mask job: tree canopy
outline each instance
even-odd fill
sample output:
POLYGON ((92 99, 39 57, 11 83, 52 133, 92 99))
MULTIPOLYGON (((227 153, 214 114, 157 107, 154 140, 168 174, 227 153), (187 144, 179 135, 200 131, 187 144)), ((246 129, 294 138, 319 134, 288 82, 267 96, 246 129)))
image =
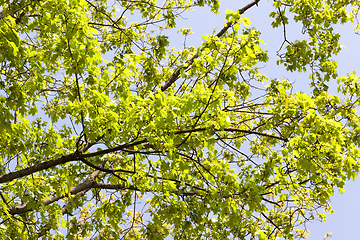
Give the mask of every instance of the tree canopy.
POLYGON ((334 29, 335 25, 356 23, 360 2, 352 0, 274 0, 269 13, 274 21, 267 27, 284 29, 284 38, 275 60, 280 67, 290 72, 306 72, 309 84, 309 93, 293 91, 291 80, 277 78, 273 79, 262 73, 262 68, 269 59, 261 34, 251 23, 251 17, 257 17, 257 8, 264 0, 244 3, 242 8, 219 12, 220 0, 135 0, 54 0, 42 1, 1 1, 0 29, 0 234, 2 239, 212 239, 304 239, 308 235, 306 224, 313 220, 326 218, 320 210, 332 211, 328 202, 336 189, 342 191, 345 182, 356 177, 359 170, 360 119, 356 111, 360 103, 360 83, 355 71, 339 77, 334 56, 341 51, 340 36, 334 29), (223 14, 226 22, 224 26, 205 36, 200 46, 189 46, 179 49, 173 47, 169 37, 169 29, 178 30, 178 37, 186 38, 191 32, 191 28, 181 28, 176 24, 183 13, 205 7, 214 14, 223 14), (292 42, 286 38, 286 29, 291 28, 291 21, 301 23, 304 39, 292 42), (337 85, 337 93, 330 93, 329 84, 337 85))

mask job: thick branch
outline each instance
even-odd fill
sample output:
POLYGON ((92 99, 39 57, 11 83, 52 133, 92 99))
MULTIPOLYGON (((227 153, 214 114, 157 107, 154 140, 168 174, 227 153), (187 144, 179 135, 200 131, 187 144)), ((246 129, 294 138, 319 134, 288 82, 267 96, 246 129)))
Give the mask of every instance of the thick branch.
MULTIPOLYGON (((72 161, 76 161, 81 160, 88 165, 98 170, 104 171, 104 169, 98 167, 83 159, 87 158, 106 154, 111 153, 136 146, 147 142, 147 139, 132 143, 124 144, 116 147, 98 151, 89 153, 82 153, 92 146, 91 145, 87 145, 83 147, 80 151, 60 157, 54 159, 49 161, 14 172, 13 172, 0 176, 0 183, 8 182, 43 170, 72 161)), ((248 134, 252 134, 269 137, 284 141, 288 141, 285 138, 278 136, 270 134, 249 130, 240 129, 234 128, 227 128, 223 129, 213 129, 216 131, 220 131, 239 132, 248 134)), ((195 129, 183 130, 175 132, 175 134, 181 134, 185 133, 198 132, 207 130, 207 128, 197 128, 195 129)), ((105 172, 115 172, 113 170, 109 170, 105 172)), ((125 172, 127 170, 115 170, 125 172)), ((129 171, 130 174, 135 172, 129 171)))
MULTIPOLYGON (((84 193, 90 189, 96 184, 95 180, 101 171, 97 170, 90 175, 89 179, 80 184, 76 186, 71 188, 69 193, 73 195, 83 192, 84 193)), ((15 206, 10 206, 9 209, 9 213, 13 215, 16 214, 21 214, 32 210, 36 207, 32 208, 29 208, 26 203, 21 205, 15 206)), ((56 196, 58 195, 53 195, 46 199, 41 200, 44 204, 45 206, 50 204, 63 198, 67 196, 66 195, 56 196)), ((100 165, 101 166, 105 165, 103 161, 100 165)), ((64 208, 62 212, 66 212, 66 208, 64 208)))
POLYGON ((50 168, 58 165, 77 160, 77 157, 75 153, 56 158, 52 160, 45 162, 14 172, 13 172, 0 176, 0 183, 8 182, 31 174, 36 172, 50 168))
MULTIPOLYGON (((63 215, 67 213, 70 206, 74 204, 75 200, 85 195, 85 194, 90 188, 77 193, 76 195, 73 199, 64 206, 62 208, 62 213, 63 215)), ((50 223, 45 225, 38 231, 38 238, 39 238, 45 235, 51 228, 51 224, 50 223)), ((95 181, 95 180, 101 172, 102 171, 96 170, 90 175, 89 179, 93 181, 95 181)), ((105 161, 104 161, 100 163, 99 166, 102 167, 105 165, 105 161)))
MULTIPOLYGON (((87 190, 89 189, 94 185, 95 181, 94 179, 89 179, 75 187, 71 188, 69 193, 73 195, 85 190, 87 190)), ((17 214, 21 214, 26 212, 34 210, 37 207, 35 206, 31 208, 28 207, 27 204, 23 204, 21 205, 15 206, 11 206, 8 210, 11 215, 17 214)), ((60 195, 62 196, 56 195, 52 195, 54 196, 51 196, 47 199, 41 200, 44 204, 45 206, 50 204, 63 198, 67 196, 65 195, 60 195)))
POLYGON ((125 144, 112 148, 95 152, 89 153, 83 153, 90 148, 93 144, 88 143, 80 150, 74 153, 69 154, 61 157, 56 158, 52 160, 41 163, 21 170, 13 172, 0 176, 0 183, 8 182, 40 171, 44 170, 72 161, 78 161, 78 160, 101 155, 114 152, 137 145, 147 142, 147 140, 143 140, 137 142, 125 144))
MULTIPOLYGON (((96 170, 95 172, 91 174, 90 178, 82 183, 70 189, 69 194, 82 196, 89 190, 93 188, 105 189, 124 190, 131 190, 140 191, 140 189, 132 185, 128 186, 124 184, 114 184, 96 183, 95 180, 97 176, 100 172, 100 170, 96 170)), ((8 207, 9 214, 13 215, 18 214, 22 214, 34 210, 36 206, 30 208, 26 203, 21 205, 13 206, 8 207)), ((45 206, 52 204, 52 203, 64 198, 69 195, 64 195, 59 196, 55 195, 51 196, 47 199, 41 200, 45 206)), ((199 193, 186 191, 180 194, 188 196, 194 195, 198 195, 199 193)), ((185 183, 186 186, 189 186, 198 190, 206 191, 205 189, 198 187, 185 183)), ((179 182, 180 184, 180 180, 161 178, 163 177, 156 177, 157 178, 163 180, 179 182)), ((64 215, 67 211, 68 204, 61 210, 64 215)), ((41 235, 45 233, 42 230, 40 234, 41 235)), ((146 192, 153 192, 150 190, 146 190, 146 192)), ((151 175, 147 175, 150 177, 154 177, 151 175)), ((103 166, 103 164, 100 165, 103 166)))

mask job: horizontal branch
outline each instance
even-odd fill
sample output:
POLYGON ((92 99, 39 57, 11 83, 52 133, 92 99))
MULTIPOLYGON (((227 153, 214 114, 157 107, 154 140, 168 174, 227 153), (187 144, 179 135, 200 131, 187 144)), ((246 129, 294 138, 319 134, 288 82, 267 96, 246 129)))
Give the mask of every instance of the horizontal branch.
POLYGON ((60 157, 56 158, 52 160, 41 163, 21 170, 14 172, 13 172, 0 176, 0 183, 8 182, 31 174, 36 172, 50 168, 58 165, 77 160, 77 158, 75 154, 70 154, 60 157))
MULTIPOLYGON (((95 181, 101 171, 100 170, 96 170, 90 175, 89 179, 80 184, 76 186, 71 188, 69 193, 73 195, 75 195, 81 193, 83 195, 95 185, 96 183, 95 181)), ((13 215, 16 214, 21 214, 30 211, 31 211, 36 208, 34 207, 30 208, 29 209, 28 204, 21 204, 23 205, 14 206, 10 206, 9 209, 9 213, 13 215)), ((46 206, 50 204, 66 197, 68 195, 53 195, 46 199, 41 200, 45 206, 46 206)), ((62 213, 64 214, 67 212, 67 208, 71 202, 69 203, 63 207, 62 213)), ((103 167, 105 163, 103 160, 97 167, 103 167)))
MULTIPOLYGON (((101 170, 96 170, 90 175, 89 179, 80 184, 76 186, 71 188, 69 192, 72 195, 78 195, 82 196, 91 189, 106 189, 121 190, 125 190, 142 191, 134 185, 116 184, 98 183, 95 181, 101 170)), ((13 206, 8 207, 9 214, 13 215, 18 214, 22 214, 34 210, 35 206, 30 208, 26 203, 21 205, 13 206)), ((158 179, 167 181, 171 181, 179 183, 184 183, 185 186, 204 192, 208 192, 208 190, 197 186, 195 186, 177 179, 171 179, 155 176, 149 174, 146 176, 158 179)), ((41 200, 45 206, 49 205, 58 200, 65 198, 68 194, 58 196, 54 195, 46 199, 41 200)), ((196 191, 186 191, 172 190, 173 193, 183 196, 193 196, 197 195, 199 196, 203 195, 196 191)), ((244 191, 224 196, 222 196, 223 198, 236 197, 241 195, 248 190, 244 188, 244 191)), ((63 214, 67 213, 67 207, 73 202, 70 202, 61 209, 63 214)), ((279 206, 278 203, 268 200, 263 197, 262 199, 267 202, 279 206)), ((102 168, 106 162, 102 162, 98 167, 102 168)), ((155 193, 151 190, 146 188, 145 192, 150 192, 155 193)), ((41 236, 44 232, 42 230, 40 234, 41 236)), ((268 194, 266 193, 261 195, 268 194)))
MULTIPOLYGON (((141 190, 133 186, 125 187, 124 185, 120 184, 109 184, 101 183, 97 183, 92 187, 94 188, 107 189, 120 190, 124 189, 131 190, 139 191, 141 190)), ((175 191, 172 192, 177 193, 180 195, 185 196, 189 196, 198 195, 198 193, 196 192, 189 191, 185 191, 180 193, 175 191)), ((154 191, 148 190, 145 191, 148 192, 152 192, 154 191)))
POLYGON ((231 109, 232 110, 226 109, 225 111, 229 112, 229 111, 233 112, 244 113, 252 114, 267 115, 272 116, 275 115, 271 113, 256 111, 258 112, 254 111, 247 111, 243 110, 231 109))
POLYGON ((80 159, 80 161, 81 161, 87 165, 97 170, 108 173, 114 173, 119 172, 135 174, 137 172, 133 171, 120 169, 109 169, 97 166, 90 162, 84 159, 80 159))
POLYGON ((265 133, 249 130, 240 129, 234 128, 226 128, 222 131, 238 132, 250 134, 253 134, 257 135, 264 136, 277 139, 283 141, 287 142, 288 140, 282 137, 275 135, 265 133))
POLYGON ((119 146, 107 149, 94 152, 81 154, 80 158, 86 158, 103 155, 109 153, 115 152, 118 151, 135 146, 148 142, 149 141, 145 139, 143 140, 131 143, 125 144, 123 144, 119 146))
MULTIPOLYGON (((113 184, 99 183, 95 182, 95 178, 96 178, 100 171, 96 170, 90 177, 89 179, 78 185, 70 189, 69 194, 74 195, 81 193, 82 196, 89 190, 93 188, 102 189, 127 190, 141 191, 140 189, 133 185, 127 186, 124 184, 113 184)), ((25 212, 33 211, 37 206, 28 207, 28 203, 15 206, 9 206, 8 209, 9 214, 13 215, 27 213, 25 212)), ((68 194, 63 195, 53 195, 46 199, 41 200, 45 206, 49 205, 55 202, 68 196, 68 194)), ((180 193, 181 195, 188 196, 197 195, 199 194, 196 192, 185 191, 180 193)), ((189 186, 198 190, 206 191, 205 189, 185 183, 186 186, 189 186)), ((160 177, 155 177, 155 178, 163 180, 173 181, 177 182, 181 182, 180 180, 168 179, 160 177)), ((63 209, 63 214, 67 213, 67 204, 63 209)), ((147 189, 146 192, 154 192, 147 189)), ((147 177, 153 177, 155 176, 149 175, 147 177)))
MULTIPOLYGON (((95 184, 95 180, 93 179, 89 179, 78 185, 70 189, 69 194, 74 195, 80 192, 88 190, 95 184)), ((10 206, 8 210, 10 215, 21 214, 30 211, 35 210, 36 206, 31 207, 31 208, 26 204, 21 204, 23 205, 14 206, 10 206)), ((45 206, 46 206, 61 199, 66 197, 68 195, 53 195, 46 199, 41 200, 45 206)))
POLYGON ((8 182, 40 171, 44 170, 69 162, 74 161, 78 161, 81 159, 102 155, 109 153, 115 152, 120 150, 138 145, 147 142, 147 140, 144 140, 125 144, 116 147, 98 151, 89 153, 83 153, 90 148, 94 144, 88 143, 83 146, 80 150, 70 154, 53 159, 27 168, 0 176, 0 183, 8 182))
MULTIPOLYGON (((8 182, 43 170, 72 161, 77 161, 81 160, 86 164, 94 168, 102 171, 114 173, 115 171, 120 172, 134 173, 133 171, 121 170, 111 170, 101 169, 97 167, 90 162, 84 159, 87 158, 98 156, 122 150, 126 150, 137 145, 144 144, 149 140, 146 139, 136 142, 124 144, 116 147, 98 151, 89 153, 82 153, 91 147, 91 144, 84 146, 80 151, 56 158, 52 160, 41 163, 18 171, 9 173, 4 175, 0 176, 0 183, 8 182)), ((277 139, 283 141, 288 141, 284 138, 276 135, 249 130, 240 129, 234 128, 226 128, 224 129, 213 129, 216 131, 220 131, 239 132, 247 134, 253 134, 277 139)), ((175 134, 181 134, 185 133, 198 132, 208 130, 208 128, 198 128, 194 129, 190 129, 186 130, 176 131, 175 134)))
MULTIPOLYGON (((95 178, 98 174, 101 171, 95 171, 95 175, 92 174, 89 179, 78 185, 74 187, 70 188, 69 194, 74 195, 80 192, 88 190, 92 188, 95 183, 95 178)), ((23 204, 15 206, 10 206, 8 210, 11 215, 17 214, 21 214, 26 212, 34 210, 37 206, 28 207, 28 204, 23 204)), ((41 200, 45 206, 46 206, 61 199, 66 197, 68 195, 66 194, 64 195, 53 195, 46 199, 41 200)))
MULTIPOLYGON (((239 132, 249 134, 253 134, 273 138, 287 142, 288 140, 282 137, 275 135, 249 130, 234 128, 226 128, 222 129, 215 129, 213 130, 218 132, 222 131, 235 132, 239 132)), ((181 130, 174 133, 177 134, 181 134, 186 133, 199 132, 204 131, 210 129, 208 128, 194 128, 196 129, 181 130)))

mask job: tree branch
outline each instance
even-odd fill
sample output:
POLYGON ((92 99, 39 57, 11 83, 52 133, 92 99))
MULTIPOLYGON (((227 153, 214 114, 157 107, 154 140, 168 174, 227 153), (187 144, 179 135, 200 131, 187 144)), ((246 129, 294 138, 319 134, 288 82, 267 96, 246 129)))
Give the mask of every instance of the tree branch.
POLYGON ((77 154, 73 153, 71 154, 56 158, 52 160, 41 163, 21 170, 14 172, 13 172, 0 176, 0 183, 8 182, 31 174, 36 172, 50 168, 58 165, 77 160, 77 154))
MULTIPOLYGON (((72 161, 76 161, 81 160, 86 164, 98 170, 100 170, 98 167, 83 159, 87 158, 106 154, 118 151, 142 144, 147 142, 149 140, 146 139, 136 142, 124 144, 116 147, 98 151, 89 153, 83 153, 90 148, 93 144, 89 143, 85 144, 80 150, 70 154, 48 161, 14 172, 13 172, 0 176, 0 183, 8 182, 43 170, 62 164, 72 161)), ((224 129, 213 129, 216 131, 220 131, 239 132, 249 134, 253 134, 273 138, 287 142, 287 139, 275 135, 248 130, 233 128, 226 128, 224 129)), ((183 130, 175 132, 175 134, 180 134, 187 133, 204 131, 209 128, 197 128, 195 129, 183 130)), ((125 170, 107 170, 101 169, 103 171, 107 172, 111 171, 112 173, 115 171, 134 173, 135 172, 125 170)))
POLYGON ((94 144, 89 142, 83 146, 80 150, 70 154, 56 158, 52 160, 41 163, 24 169, 14 172, 13 172, 0 176, 0 183, 8 182, 40 171, 48 169, 52 167, 72 161, 76 161, 87 158, 117 151, 147 142, 147 140, 143 140, 137 142, 124 144, 113 148, 108 149, 90 153, 83 153, 90 148, 94 144))
MULTIPOLYGON (((187 69, 194 61, 199 56, 197 53, 190 58, 184 65, 180 67, 176 70, 165 84, 161 87, 161 91, 163 92, 167 90, 179 77, 182 69, 187 69)), ((252 7, 252 6, 257 5, 260 0, 254 0, 254 1, 248 4, 244 7, 238 10, 239 13, 242 14, 247 10, 252 7)), ((222 28, 216 35, 216 36, 220 38, 232 25, 233 27, 234 22, 228 22, 225 27, 222 28)), ((206 45, 201 49, 201 50, 207 47, 206 46, 206 45)), ((157 92, 156 90, 155 94, 157 92)))
MULTIPOLYGON (((107 189, 122 190, 129 190, 140 191, 140 189, 133 185, 127 186, 124 184, 114 184, 96 183, 95 180, 101 170, 97 170, 91 174, 90 178, 82 183, 70 189, 69 194, 74 195, 78 195, 74 197, 79 197, 84 195, 87 191, 93 188, 107 189)), ((22 214, 34 210, 37 206, 29 207, 28 208, 28 204, 21 204, 23 205, 11 206, 8 207, 8 211, 10 215, 22 214)), ((43 199, 41 200, 45 206, 52 204, 52 203, 64 198, 69 195, 65 194, 60 196, 55 195, 51 196, 47 199, 43 199)), ((181 182, 180 180, 163 178, 161 177, 155 177, 149 174, 148 177, 153 177, 158 179, 170 181, 181 182)), ((202 191, 206 191, 207 190, 196 186, 194 186, 185 182, 185 185, 202 191)), ((192 192, 186 191, 180 194, 190 196, 199 194, 196 192, 192 192)), ((69 203, 62 208, 62 214, 67 213, 67 210, 71 203, 69 203)), ((38 234, 42 236, 42 235, 46 233, 43 232, 45 228, 38 234)), ((154 192, 150 190, 146 190, 146 192, 154 192)))
MULTIPOLYGON (((84 196, 87 191, 91 189, 89 188, 90 189, 86 189, 76 194, 76 195, 72 201, 67 203, 66 205, 62 207, 62 213, 63 215, 67 213, 69 208, 74 202, 74 201, 82 196, 84 196)), ((51 228, 51 224, 49 223, 42 227, 38 232, 38 238, 39 238, 45 235, 51 228)), ((95 182, 95 180, 101 172, 102 171, 96 170, 90 175, 89 179, 95 182)), ((99 167, 103 167, 105 165, 105 161, 104 161, 99 164, 99 167)))
MULTIPOLYGON (((287 142, 288 140, 282 137, 275 135, 259 132, 251 130, 240 129, 236 128, 225 128, 223 129, 214 129, 214 131, 222 131, 235 132, 239 132, 249 134, 253 134, 273 138, 287 142)), ((194 129, 182 130, 175 132, 175 134, 179 134, 197 132, 204 131, 210 129, 208 128, 196 128, 194 129)))
MULTIPOLYGON (((100 173, 101 172, 100 170, 96 170, 90 175, 89 179, 80 184, 76 186, 71 188, 69 193, 73 195, 80 193, 83 195, 96 184, 95 180, 100 173)), ((9 214, 13 215, 17 214, 21 214, 32 210, 36 208, 36 206, 32 207, 34 208, 29 208, 27 204, 21 204, 23 205, 11 206, 9 208, 9 214)), ((53 195, 46 199, 39 200, 44 203, 45 207, 46 206, 67 196, 68 195, 63 195, 59 196, 55 195, 53 195)), ((67 210, 66 210, 71 203, 69 203, 63 207, 63 214, 65 214, 67 210)), ((105 163, 106 162, 102 162, 99 166, 102 167, 105 163)))
POLYGON ((79 158, 87 158, 102 155, 109 153, 110 153, 122 150, 128 148, 145 143, 149 140, 145 139, 143 140, 131 143, 124 144, 116 147, 103 150, 97 151, 98 152, 85 153, 80 155, 79 158))

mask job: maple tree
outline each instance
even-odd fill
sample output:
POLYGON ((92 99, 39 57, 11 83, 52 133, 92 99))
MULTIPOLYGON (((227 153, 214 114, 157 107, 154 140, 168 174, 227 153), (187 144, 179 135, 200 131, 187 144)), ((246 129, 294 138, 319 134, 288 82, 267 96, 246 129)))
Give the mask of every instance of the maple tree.
MULTIPOLYGON (((225 18, 226 23, 220 31, 204 36, 202 45, 174 49, 165 30, 179 27, 175 24, 183 12, 199 7, 206 7, 214 14, 218 14, 219 0, 115 1, 97 0, 58 0, 40 1, 2 1, 0 25, 0 152, 0 234, 2 238, 21 239, 163 239, 169 236, 175 239, 303 239, 307 237, 306 225, 309 221, 326 217, 317 210, 332 211, 328 201, 337 187, 342 192, 345 181, 356 178, 359 167, 359 116, 356 112, 360 95, 359 77, 353 72, 343 76, 337 75, 337 63, 331 58, 341 50, 340 36, 332 26, 356 21, 360 2, 344 0, 275 0, 271 9, 272 27, 287 29, 290 17, 302 24, 306 40, 292 42, 284 38, 276 63, 290 72, 307 72, 312 94, 291 91, 292 84, 288 80, 271 79, 261 72, 260 63, 269 61, 268 54, 263 48, 260 32, 249 22, 261 0, 246 3, 242 9, 227 10, 225 18), (338 84, 338 94, 329 94, 329 82, 338 84), (267 85, 258 91, 257 84, 267 85)), ((181 28, 178 33, 185 37, 190 34, 191 29, 181 28)))

